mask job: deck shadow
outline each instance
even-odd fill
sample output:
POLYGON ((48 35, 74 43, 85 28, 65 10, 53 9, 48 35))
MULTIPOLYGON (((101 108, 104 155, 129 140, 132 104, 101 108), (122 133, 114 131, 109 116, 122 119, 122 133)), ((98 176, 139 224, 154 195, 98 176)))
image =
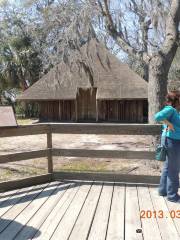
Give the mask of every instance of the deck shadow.
MULTIPOLYGON (((12 193, 0 196, 0 200, 2 199, 3 201, 3 197, 4 198, 10 197, 18 195, 25 193, 30 193, 31 191, 31 193, 35 191, 40 190, 44 187, 40 186, 34 189, 29 190, 27 189, 22 190, 24 191, 12 193)), ((57 186, 57 183, 55 183, 51 185, 46 187, 47 190, 49 186, 50 187, 57 186)), ((0 201, 0 205, 1 205, 1 201, 0 201)), ((35 186, 34 184, 33 186, 35 186)))
MULTIPOLYGON (((25 225, 21 225, 23 224, 17 222, 17 221, 6 219, 0 218, 0 240, 7 240, 14 239, 19 232, 23 229, 25 231, 29 233, 29 232, 36 233, 36 237, 40 236, 41 232, 37 229, 33 227, 25 225)), ((24 236, 23 240, 28 240, 29 238, 29 236, 24 236)))
MULTIPOLYGON (((13 197, 13 196, 4 201, 0 201, 0 208, 4 208, 6 207, 15 205, 20 204, 25 202, 34 200, 35 199, 46 198, 52 195, 57 194, 57 190, 59 191, 63 191, 69 188, 77 187, 78 184, 74 184, 70 185, 67 183, 63 183, 59 185, 58 184, 54 184, 46 187, 45 186, 44 191, 42 187, 40 189, 33 189, 33 190, 31 193, 31 189, 30 191, 27 191, 27 194, 23 196, 19 196, 13 197), (57 188, 54 188, 53 192, 52 189, 53 186, 57 186, 57 188), (33 191, 36 191, 36 192, 34 192, 33 194, 33 191), (37 192, 37 191, 39 190, 39 192, 37 192)), ((20 193, 18 194, 23 194, 21 193, 20 193)))

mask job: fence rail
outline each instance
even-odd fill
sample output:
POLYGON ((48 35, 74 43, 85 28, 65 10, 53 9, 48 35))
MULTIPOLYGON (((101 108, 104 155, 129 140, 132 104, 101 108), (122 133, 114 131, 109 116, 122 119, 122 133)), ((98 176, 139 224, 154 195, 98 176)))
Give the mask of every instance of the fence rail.
POLYGON ((53 149, 53 156, 74 157, 80 157, 99 158, 113 158, 132 159, 146 159, 153 160, 155 155, 155 152, 153 151, 136 151, 118 150, 97 150, 79 149, 53 149))
POLYGON ((36 125, 27 125, 15 127, 0 127, 0 137, 5 137, 22 136, 29 135, 46 134, 48 132, 50 127, 46 124, 44 125, 38 124, 36 125))
POLYGON ((43 150, 38 150, 25 152, 11 153, 13 154, 0 155, 0 162, 1 164, 4 163, 20 161, 22 160, 26 160, 38 158, 45 157, 47 156, 49 151, 51 150, 48 149, 41 149, 43 150))
MULTIPOLYGON (((50 178, 53 179, 57 177, 57 175, 59 179, 60 174, 54 172, 53 167, 53 156, 62 156, 98 158, 112 158, 135 159, 147 159, 154 160, 154 152, 152 151, 110 150, 99 150, 77 149, 59 149, 53 148, 52 139, 53 134, 87 134, 120 135, 160 135, 161 125, 139 124, 110 124, 96 123, 92 124, 88 123, 60 123, 56 124, 52 123, 47 124, 43 124, 29 125, 14 127, 6 127, 0 128, 0 137, 7 137, 20 136, 31 135, 46 134, 47 138, 47 148, 34 151, 15 153, 3 155, 0 155, 0 164, 43 157, 47 158, 48 171, 47 176, 42 177, 38 176, 37 179, 46 180, 50 178)), ((144 178, 140 176, 135 175, 130 177, 126 175, 122 174, 116 175, 116 179, 129 179, 130 181, 136 179, 137 182, 149 181, 149 182, 153 183, 157 182, 158 176, 144 176, 144 178)), ((105 174, 98 175, 98 173, 94 174, 88 173, 90 174, 86 175, 88 180, 91 175, 95 181, 97 175, 99 180, 101 175, 105 177, 102 179, 112 180, 115 175, 105 174)), ((61 176, 73 176, 85 178, 84 174, 65 173, 61 176)), ((32 181, 28 177, 29 181, 25 180, 23 181, 27 186, 27 182, 30 184, 35 182, 35 178, 33 176, 32 181)), ((10 187, 12 184, 5 182, 0 184, 0 191, 2 188, 2 186, 6 186, 10 187)), ((17 180, 17 184, 22 186, 21 180, 17 180)))

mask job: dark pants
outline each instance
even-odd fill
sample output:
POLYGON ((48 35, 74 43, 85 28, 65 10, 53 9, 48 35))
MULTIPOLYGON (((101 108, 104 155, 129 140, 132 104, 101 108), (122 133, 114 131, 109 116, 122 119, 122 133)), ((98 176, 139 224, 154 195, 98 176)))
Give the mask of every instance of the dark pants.
POLYGON ((166 138, 166 142, 165 144, 167 148, 167 153, 166 160, 164 163, 164 165, 160 181, 159 190, 159 194, 164 196, 167 195, 167 199, 175 201, 178 200, 178 194, 177 194, 179 185, 179 181, 180 161, 180 140, 170 139, 171 138, 166 138))

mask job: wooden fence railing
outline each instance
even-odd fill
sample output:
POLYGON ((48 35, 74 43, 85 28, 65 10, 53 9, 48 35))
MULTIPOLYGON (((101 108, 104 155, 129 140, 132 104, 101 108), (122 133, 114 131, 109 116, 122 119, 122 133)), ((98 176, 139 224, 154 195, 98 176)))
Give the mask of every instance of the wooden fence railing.
POLYGON ((31 159, 45 157, 47 158, 48 168, 48 173, 44 175, 21 180, 4 182, 0 184, 0 190, 7 188, 20 187, 28 184, 38 184, 42 182, 59 178, 77 179, 110 180, 124 181, 135 182, 143 182, 156 183, 160 178, 156 176, 147 176, 127 175, 112 173, 73 173, 55 172, 53 169, 53 156, 65 156, 97 158, 107 158, 140 159, 154 159, 154 151, 137 151, 115 150, 99 150, 77 149, 61 149, 53 148, 52 142, 52 138, 53 134, 94 134, 101 135, 99 134, 110 135, 159 135, 161 127, 160 125, 141 124, 102 124, 100 123, 96 124, 82 123, 84 124, 72 123, 60 123, 56 124, 50 123, 48 124, 26 125, 25 126, 11 127, 0 128, 0 137, 4 137, 21 136, 30 135, 47 134, 47 148, 33 151, 24 152, 8 154, 4 155, 0 155, 0 164, 5 163, 31 159))

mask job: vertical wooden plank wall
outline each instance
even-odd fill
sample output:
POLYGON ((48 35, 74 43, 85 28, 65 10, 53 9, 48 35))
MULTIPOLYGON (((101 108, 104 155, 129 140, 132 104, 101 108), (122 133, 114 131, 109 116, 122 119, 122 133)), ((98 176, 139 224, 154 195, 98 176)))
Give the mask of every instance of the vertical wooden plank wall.
POLYGON ((145 100, 98 100, 99 120, 104 121, 124 122, 135 123, 143 123, 144 121, 144 105, 148 103, 146 102, 145 104, 145 100))
POLYGON ((45 101, 40 103, 40 120, 45 121, 76 121, 80 120, 87 121, 92 121, 92 120, 96 121, 100 120, 101 121, 105 121, 133 123, 143 123, 147 117, 148 105, 147 100, 96 100, 96 89, 93 89, 92 94, 89 89, 85 90, 83 89, 79 89, 79 94, 76 100, 66 100, 54 101, 48 102, 50 101, 45 101))
POLYGON ((40 120, 43 121, 71 121, 75 120, 76 116, 75 115, 75 100, 62 100, 58 101, 48 101, 40 102, 40 120))
POLYGON ((98 100, 96 98, 96 122, 98 122, 99 118, 99 111, 98 100))

